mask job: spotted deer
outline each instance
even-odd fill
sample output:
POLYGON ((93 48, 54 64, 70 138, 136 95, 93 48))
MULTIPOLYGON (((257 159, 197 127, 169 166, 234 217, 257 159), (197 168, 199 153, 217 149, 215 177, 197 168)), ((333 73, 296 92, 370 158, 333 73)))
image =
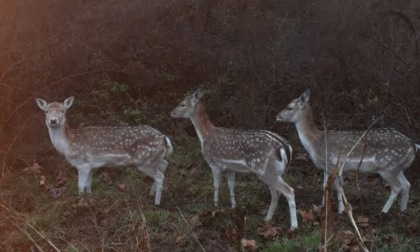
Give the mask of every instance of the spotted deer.
POLYGON ((171 113, 172 118, 189 118, 194 126, 200 141, 202 153, 211 168, 213 176, 214 194, 214 205, 218 207, 218 197, 221 173, 226 171, 231 201, 231 207, 235 209, 236 205, 234 190, 235 173, 253 173, 266 184, 270 187, 271 197, 271 203, 267 214, 264 220, 270 221, 278 204, 278 200, 281 194, 285 196, 289 205, 291 224, 291 230, 297 228, 298 224, 296 214, 296 210, 294 190, 281 178, 291 158, 292 152, 292 148, 283 137, 271 132, 260 130, 248 130, 230 129, 215 127, 210 120, 200 100, 203 95, 202 90, 198 90, 182 101, 171 113))
MULTIPOLYGON (((383 213, 387 213, 399 194, 401 193, 400 212, 406 209, 409 196, 410 184, 402 172, 411 165, 420 146, 415 144, 412 140, 407 137, 393 128, 371 129, 364 131, 324 131, 318 130, 315 124, 311 108, 309 104, 310 90, 308 89, 298 98, 294 99, 277 115, 276 120, 280 122, 287 122, 295 124, 301 143, 309 154, 316 167, 322 170, 326 170, 326 174, 330 175, 336 165, 344 172, 357 171, 361 173, 377 173, 391 186, 391 193, 387 201, 382 210, 383 213)), ((342 172, 334 182, 334 186, 337 192, 338 206, 338 212, 342 213, 344 209, 341 191, 343 178, 342 180, 342 172)), ((327 176, 324 177, 323 188, 325 189, 327 181, 327 176)))
POLYGON ((78 181, 79 195, 83 196, 85 191, 91 199, 91 189, 93 170, 105 166, 110 167, 127 166, 132 165, 137 167, 141 171, 154 180, 150 193, 151 196, 155 195, 155 204, 159 205, 160 203, 165 171, 168 165, 167 159, 173 149, 170 139, 155 129, 147 125, 127 126, 104 126, 86 127, 78 129, 71 129, 67 123, 66 112, 73 104, 74 97, 68 97, 63 103, 55 102, 50 103, 38 98, 36 100, 37 105, 45 112, 46 118, 46 123, 52 143, 57 151, 66 157, 67 161, 78 170, 78 181))

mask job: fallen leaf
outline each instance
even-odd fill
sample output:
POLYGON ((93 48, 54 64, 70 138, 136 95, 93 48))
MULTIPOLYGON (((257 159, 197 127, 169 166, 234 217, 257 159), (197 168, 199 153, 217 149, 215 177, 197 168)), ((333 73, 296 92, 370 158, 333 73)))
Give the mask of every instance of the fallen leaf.
POLYGON ((277 236, 278 234, 278 232, 275 227, 274 227, 269 224, 267 224, 258 230, 258 234, 266 239, 268 238, 272 238, 277 236))
POLYGON ((302 218, 302 222, 305 223, 313 220, 314 218, 313 210, 311 209, 307 211, 305 210, 298 210, 298 212, 301 216, 302 218))
POLYGON ((119 189, 122 191, 126 191, 126 184, 124 183, 117 183, 118 190, 119 189))
POLYGON ((212 217, 215 217, 217 214, 222 213, 223 213, 223 210, 213 210, 215 211, 211 211, 212 215, 212 217))
POLYGON ((253 252, 251 251, 256 251, 257 248, 255 240, 248 240, 243 238, 241 241, 241 244, 243 248, 248 249, 246 250, 253 252))
POLYGON ((39 185, 44 186, 46 185, 46 179, 45 175, 41 175, 40 178, 40 180, 39 185))
POLYGON ((369 225, 368 220, 369 222, 369 218, 368 217, 359 215, 357 218, 356 223, 357 223, 359 227, 368 227, 369 225))
POLYGON ((190 225, 192 229, 193 228, 203 225, 202 224, 200 220, 200 216, 198 216, 196 215, 192 217, 190 221, 190 225))
POLYGON ((190 172, 188 173, 193 174, 197 172, 198 168, 199 168, 197 164, 193 163, 191 163, 191 164, 186 167, 186 169, 190 172))
POLYGON ((241 236, 239 235, 238 230, 234 227, 230 227, 232 228, 228 228, 224 229, 224 234, 227 240, 231 242, 230 243, 234 244, 238 244, 239 241, 241 236))
POLYGON ((27 167, 23 169, 23 173, 24 172, 27 174, 35 173, 38 174, 42 173, 41 170, 42 167, 37 163, 39 162, 34 161, 32 165, 27 167))
POLYGON ((68 179, 67 169, 61 169, 60 171, 59 169, 59 173, 56 178, 56 187, 61 187, 65 185, 68 179))
POLYGON ((183 241, 185 239, 186 235, 180 235, 182 236, 177 236, 175 242, 177 243, 175 244, 180 244, 182 240, 183 241))

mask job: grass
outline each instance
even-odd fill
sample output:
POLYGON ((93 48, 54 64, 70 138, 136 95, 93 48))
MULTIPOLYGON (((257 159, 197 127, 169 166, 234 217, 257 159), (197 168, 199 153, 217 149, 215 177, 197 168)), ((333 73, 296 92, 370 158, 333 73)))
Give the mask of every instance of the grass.
MULTIPOLYGON (((77 190, 77 178, 75 169, 69 167, 68 181, 65 185, 67 191, 58 198, 53 198, 49 190, 44 186, 39 185, 40 175, 27 174, 19 172, 1 181, 0 249, 5 251, 24 250, 55 251, 55 247, 61 251, 199 251, 204 250, 213 252, 216 247, 223 251, 229 250, 248 251, 241 246, 241 239, 254 240, 259 251, 315 251, 319 249, 322 219, 316 218, 305 221, 299 214, 299 228, 293 232, 288 231, 289 225, 289 212, 286 200, 282 196, 271 224, 264 224, 263 220, 270 201, 270 194, 266 185, 252 175, 237 174, 236 190, 238 209, 230 209, 230 200, 225 178, 220 193, 220 208, 214 208, 211 170, 202 159, 198 141, 194 136, 183 135, 175 141, 177 147, 171 158, 171 164, 167 170, 161 206, 153 206, 154 199, 149 193, 152 182, 134 168, 112 169, 100 169, 95 174, 92 188, 94 200, 90 205, 80 205, 77 190), (276 230, 274 234, 264 235, 266 229, 276 230)), ((369 218, 368 225, 360 229, 370 251, 418 251, 420 247, 418 239, 420 219, 418 216, 419 202, 417 183, 413 180, 409 208, 404 214, 399 214, 395 205, 385 217, 378 214, 390 191, 374 177, 360 179, 361 194, 357 192, 355 182, 349 180, 345 187, 348 197, 352 203, 356 216, 361 215, 369 218)), ((295 189, 298 209, 308 210, 312 208, 312 204, 320 204, 322 176, 308 162, 300 161, 294 163, 285 178, 295 189)), ((334 214, 333 219, 335 232, 330 244, 331 251, 344 251, 356 246, 352 227, 347 217, 334 214)), ((55 174, 50 174, 51 170, 47 169, 45 174, 52 187, 55 174)))
POLYGON ((309 233, 304 236, 297 237, 296 239, 280 238, 275 241, 268 243, 266 247, 260 251, 267 252, 273 252, 282 251, 286 252, 303 251, 314 251, 318 250, 319 245, 320 235, 319 231, 316 230, 310 233, 309 233))

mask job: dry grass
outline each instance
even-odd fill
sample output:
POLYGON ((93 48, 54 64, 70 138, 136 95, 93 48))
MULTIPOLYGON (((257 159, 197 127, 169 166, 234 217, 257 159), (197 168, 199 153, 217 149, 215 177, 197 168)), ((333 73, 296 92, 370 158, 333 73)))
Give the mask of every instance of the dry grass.
MULTIPOLYGON (((42 174, 37 174, 15 171, 14 175, 1 180, 0 246, 5 250, 66 251, 168 251, 229 251, 242 249, 241 239, 253 240, 261 251, 307 251, 319 248, 323 217, 312 205, 320 205, 322 193, 322 174, 317 171, 308 160, 295 161, 286 179, 295 186, 297 205, 300 212, 299 227, 295 232, 288 231, 287 201, 280 200, 278 209, 270 225, 263 224, 264 213, 267 209, 270 196, 265 186, 252 176, 239 175, 236 187, 238 210, 229 209, 229 195, 226 187, 221 192, 221 208, 215 209, 212 205, 212 179, 210 169, 203 164, 203 160, 191 157, 199 157, 199 148, 193 151, 198 153, 185 160, 184 154, 186 143, 197 141, 196 137, 177 139, 178 146, 166 175, 161 207, 153 206, 153 198, 148 195, 151 183, 133 168, 123 169, 101 169, 94 175, 93 192, 95 202, 89 205, 80 205, 77 194, 77 176, 75 170, 66 166, 69 171, 64 193, 55 198, 52 193, 58 175, 40 162, 42 174), (46 176, 46 184, 40 185, 41 176, 46 176), (312 216, 301 214, 314 209, 312 216)), ((352 204, 354 219, 364 243, 370 251, 390 251, 402 247, 409 251, 415 251, 420 245, 416 238, 420 231, 418 227, 420 223, 417 213, 420 207, 419 188, 413 186, 408 211, 400 216, 394 207, 387 216, 379 216, 379 210, 385 200, 389 189, 385 188, 378 177, 360 177, 361 193, 357 189, 356 184, 350 180, 345 184, 346 198, 352 204)), ((358 248, 357 237, 348 217, 336 214, 336 202, 332 199, 330 212, 331 234, 327 240, 328 251, 345 251, 358 248)))

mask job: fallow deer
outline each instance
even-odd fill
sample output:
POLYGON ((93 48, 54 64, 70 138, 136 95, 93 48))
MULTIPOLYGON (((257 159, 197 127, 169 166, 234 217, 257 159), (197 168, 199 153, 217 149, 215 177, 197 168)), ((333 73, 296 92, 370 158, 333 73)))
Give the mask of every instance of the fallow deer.
POLYGON ((218 197, 221 173, 226 172, 227 176, 232 208, 236 207, 234 190, 235 172, 246 173, 253 173, 266 184, 270 187, 271 197, 271 203, 267 214, 264 220, 269 221, 271 220, 278 203, 279 196, 283 194, 288 201, 291 221, 291 230, 297 228, 298 224, 296 214, 296 207, 295 202, 294 189, 283 180, 282 175, 291 159, 292 149, 285 139, 278 135, 269 131, 257 130, 250 130, 230 129, 215 127, 210 120, 200 99, 203 95, 202 90, 198 90, 183 100, 171 113, 172 118, 189 118, 194 126, 200 141, 202 153, 211 168, 213 176, 214 194, 214 205, 218 207, 218 197))
MULTIPOLYGON (((310 90, 308 89, 298 98, 294 99, 277 115, 276 120, 280 122, 287 122, 295 124, 301 143, 309 154, 316 167, 322 170, 326 171, 326 175, 330 175, 337 164, 342 171, 334 182, 334 186, 337 192, 338 206, 338 212, 342 213, 344 209, 341 191, 342 185, 342 173, 353 171, 357 171, 361 173, 377 173, 391 186, 391 193, 387 201, 382 210, 383 213, 387 213, 399 194, 401 193, 400 212, 406 209, 409 196, 410 184, 403 173, 405 169, 409 167, 413 161, 420 146, 415 144, 412 140, 393 128, 369 129, 365 131, 321 131, 316 128, 311 108, 309 104, 310 90)), ((325 189, 327 181, 327 176, 324 176, 323 188, 325 189)))
POLYGON ((96 126, 79 128, 74 130, 69 127, 66 117, 66 111, 73 105, 74 97, 69 97, 62 103, 56 102, 48 103, 44 100, 37 98, 35 103, 45 112, 46 118, 46 123, 52 143, 56 150, 60 153, 65 156, 69 163, 78 170, 78 181, 79 195, 81 196, 86 192, 91 198, 91 190, 92 178, 94 169, 106 166, 108 167, 127 166, 132 165, 137 167, 141 171, 154 180, 150 193, 151 196, 155 195, 155 204, 159 205, 160 203, 165 171, 168 165, 168 161, 166 160, 173 150, 170 139, 157 130, 147 125, 127 126, 96 126))

